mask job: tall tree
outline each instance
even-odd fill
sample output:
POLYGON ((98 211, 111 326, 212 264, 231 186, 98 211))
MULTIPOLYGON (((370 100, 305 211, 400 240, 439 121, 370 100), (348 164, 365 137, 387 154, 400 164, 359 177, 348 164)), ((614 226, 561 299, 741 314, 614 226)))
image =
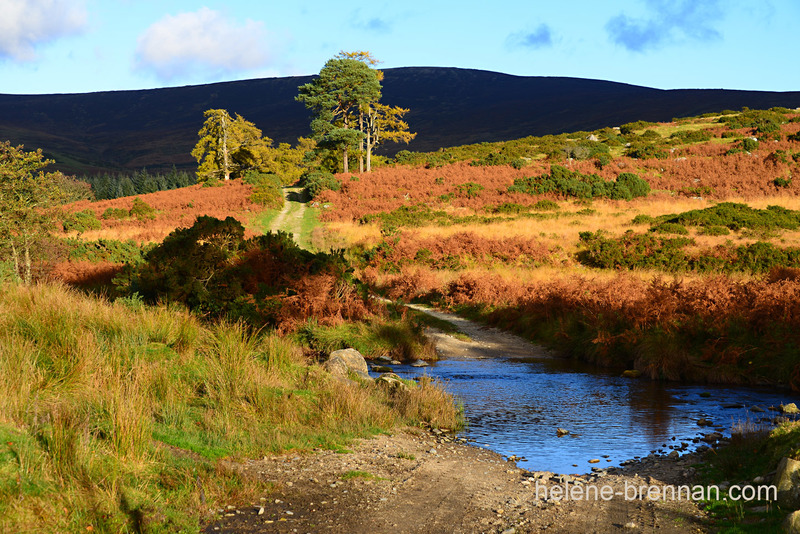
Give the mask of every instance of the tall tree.
POLYGON ((299 87, 298 101, 303 102, 314 114, 311 125, 313 137, 319 148, 337 150, 341 153, 343 172, 349 172, 348 157, 349 151, 363 139, 364 134, 359 128, 359 114, 371 104, 379 101, 381 96, 381 86, 378 74, 363 61, 347 57, 337 57, 329 60, 321 70, 318 77, 311 82, 299 87))
POLYGON ((60 172, 47 173, 42 170, 54 161, 45 159, 40 149, 29 153, 24 151, 22 146, 13 147, 8 141, 0 143, 0 241, 4 244, 12 259, 15 274, 18 280, 28 284, 32 281, 32 252, 36 244, 51 231, 54 218, 51 211, 63 196, 58 183, 64 179, 60 172))
POLYGON ((371 157, 373 148, 387 141, 407 143, 417 135, 409 131, 409 125, 401 119, 410 110, 398 107, 392 107, 384 104, 376 103, 368 108, 365 124, 366 159, 366 171, 371 172, 371 157))
POLYGON ((262 136, 261 130, 238 114, 233 118, 224 109, 209 109, 204 114, 206 120, 198 134, 200 138, 191 154, 198 162, 197 178, 199 182, 221 178, 225 180, 243 175, 247 170, 259 168, 259 157, 272 143, 271 139, 262 136))

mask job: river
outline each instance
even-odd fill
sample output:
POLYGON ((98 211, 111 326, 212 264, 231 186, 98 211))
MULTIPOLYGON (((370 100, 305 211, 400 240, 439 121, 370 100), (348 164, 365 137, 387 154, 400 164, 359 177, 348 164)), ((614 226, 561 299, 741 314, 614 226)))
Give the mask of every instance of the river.
MULTIPOLYGON (((524 457, 517 464, 526 469, 562 473, 586 473, 593 467, 618 466, 622 461, 655 453, 666 454, 683 443, 689 451, 702 444, 702 435, 717 431, 729 437, 733 426, 741 423, 768 425, 780 414, 775 407, 792 402, 800 404, 800 395, 779 389, 704 385, 690 385, 626 378, 571 361, 547 356, 533 344, 533 357, 505 356, 501 346, 495 344, 489 350, 484 346, 477 357, 452 353, 424 368, 396 364, 395 372, 406 379, 425 374, 441 380, 447 389, 463 404, 468 426, 460 435, 481 446, 507 456, 513 455, 524 457), (557 428, 567 430, 569 434, 558 437, 557 428), (697 425, 702 420, 711 421, 711 426, 697 425), (600 463, 588 463, 595 458, 600 463)), ((481 334, 473 330, 469 333, 474 339, 481 334)))

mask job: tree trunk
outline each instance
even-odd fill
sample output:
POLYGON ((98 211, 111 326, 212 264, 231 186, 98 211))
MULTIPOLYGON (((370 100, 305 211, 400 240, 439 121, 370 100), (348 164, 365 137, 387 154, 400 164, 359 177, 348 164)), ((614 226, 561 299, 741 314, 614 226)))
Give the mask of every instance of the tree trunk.
MULTIPOLYGON (((364 137, 362 137, 359 142, 359 173, 364 173, 364 137)), ((359 109, 359 131, 364 132, 364 119, 363 112, 359 109)), ((369 164, 366 165, 369 167, 369 164)), ((367 143, 368 146, 368 140, 367 143)))
POLYGON ((24 283, 29 285, 32 281, 32 270, 31 265, 30 246, 30 242, 28 236, 26 235, 23 242, 23 248, 24 268, 23 279, 24 283))
POLYGON ((230 180, 229 160, 228 156, 227 137, 227 127, 224 114, 222 117, 222 138, 223 160, 223 164, 224 180, 230 180))

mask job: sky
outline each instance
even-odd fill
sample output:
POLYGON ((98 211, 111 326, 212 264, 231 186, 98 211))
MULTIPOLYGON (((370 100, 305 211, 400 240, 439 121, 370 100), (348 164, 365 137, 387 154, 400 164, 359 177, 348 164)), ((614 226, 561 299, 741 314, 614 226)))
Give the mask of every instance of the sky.
POLYGON ((374 1, 256 0, 0 0, 0 93, 19 94, 74 93, 159 88, 258 78, 317 74, 326 61, 341 51, 365 50, 381 61, 379 68, 431 66, 479 69, 523 76, 560 76, 607 80, 662 89, 687 88, 800 91, 800 68, 798 64, 800 0, 480 0, 374 1))

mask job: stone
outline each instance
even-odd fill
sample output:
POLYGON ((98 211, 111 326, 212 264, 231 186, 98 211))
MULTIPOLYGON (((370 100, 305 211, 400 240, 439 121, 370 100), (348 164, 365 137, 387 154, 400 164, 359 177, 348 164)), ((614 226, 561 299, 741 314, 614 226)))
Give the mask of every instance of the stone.
POLYGON ((800 510, 793 512, 787 516, 782 525, 784 532, 791 534, 800 534, 800 510))
POLYGON ((622 374, 621 376, 625 378, 639 378, 641 375, 641 371, 637 370, 625 370, 622 374))
POLYGON ((342 358, 338 357, 331 357, 322 364, 322 368, 329 372, 331 374, 338 377, 346 377, 348 373, 349 369, 346 363, 342 358))
POLYGON ((350 348, 342 349, 331 352, 329 360, 335 357, 341 358, 344 361, 348 368, 357 371, 362 371, 367 374, 368 370, 367 364, 363 356, 356 349, 350 348))
POLYGON ((561 437, 569 434, 569 431, 565 429, 561 428, 557 428, 556 431, 557 437, 561 437))
POLYGON ((711 420, 704 418, 702 418, 697 421, 697 425, 700 426, 712 426, 713 422, 711 420))
POLYGON ((788 458, 784 458, 779 462, 773 482, 777 489, 777 500, 781 507, 785 509, 791 509, 796 510, 800 508, 800 461, 793 460, 788 458))
POLYGON ((413 367, 427 367, 429 364, 426 362, 422 360, 416 360, 410 364, 413 367))
POLYGON ((788 403, 790 404, 782 405, 780 406, 781 412, 785 414, 800 414, 800 410, 795 403, 788 403))
POLYGON ((388 388, 391 391, 405 391, 408 387, 400 378, 400 377, 394 373, 384 373, 375 379, 375 383, 388 388))
POLYGON ((372 365, 370 369, 374 372, 381 373, 392 373, 394 370, 390 367, 382 365, 372 365))

